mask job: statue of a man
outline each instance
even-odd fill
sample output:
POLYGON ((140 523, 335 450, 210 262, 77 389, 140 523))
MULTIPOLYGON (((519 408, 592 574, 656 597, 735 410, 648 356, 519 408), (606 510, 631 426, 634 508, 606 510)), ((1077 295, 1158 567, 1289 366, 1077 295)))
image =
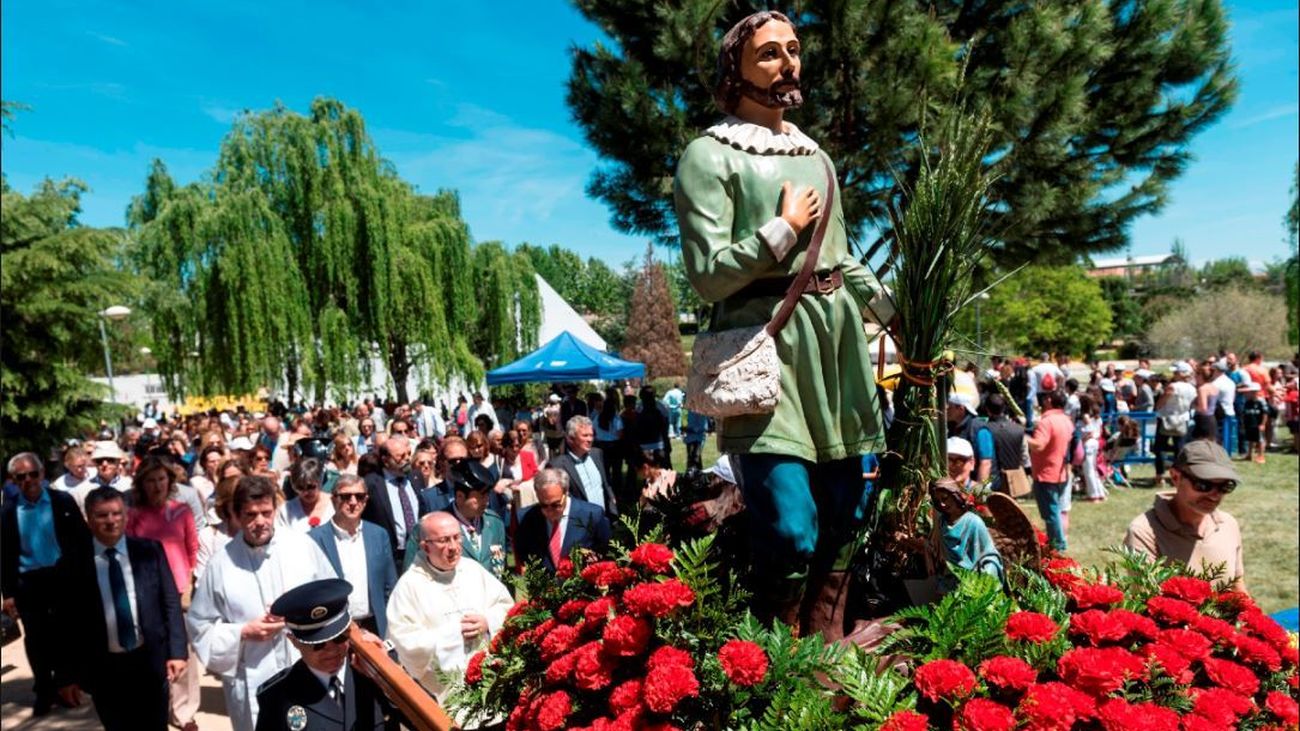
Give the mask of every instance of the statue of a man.
POLYGON ((893 316, 878 280, 851 255, 838 194, 827 211, 829 156, 784 117, 784 111, 800 104, 800 45, 792 22, 780 12, 764 11, 741 20, 724 37, 718 63, 717 104, 728 116, 686 147, 677 171, 674 193, 686 272, 692 286, 713 306, 712 330, 763 325, 771 318, 802 265, 819 216, 831 215, 814 271, 816 276, 777 338, 781 392, 775 413, 728 417, 720 423, 720 449, 736 457, 752 530, 752 589, 758 612, 834 638, 841 636, 849 542, 864 509, 861 455, 883 451, 885 441, 863 317, 887 321, 893 316))

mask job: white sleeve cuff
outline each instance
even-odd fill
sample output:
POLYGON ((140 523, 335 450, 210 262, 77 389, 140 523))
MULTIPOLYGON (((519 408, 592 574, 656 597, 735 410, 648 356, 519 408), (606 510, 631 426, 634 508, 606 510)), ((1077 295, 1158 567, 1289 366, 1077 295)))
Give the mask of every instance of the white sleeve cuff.
POLYGON ((778 216, 773 218, 759 228, 757 235, 770 249, 778 262, 783 260, 796 243, 797 238, 791 226, 782 217, 778 216))

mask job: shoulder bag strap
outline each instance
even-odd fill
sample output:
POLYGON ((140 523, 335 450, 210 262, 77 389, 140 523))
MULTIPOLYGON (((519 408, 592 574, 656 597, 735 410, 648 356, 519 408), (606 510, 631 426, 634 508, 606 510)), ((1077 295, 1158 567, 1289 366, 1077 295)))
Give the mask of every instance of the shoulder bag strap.
POLYGON ((805 254, 805 260, 801 269, 794 279, 780 307, 766 327, 769 336, 775 337, 786 324, 811 277, 818 261, 822 243, 832 215, 836 187, 832 169, 824 156, 821 160, 825 169, 827 181, 827 192, 825 202, 821 210, 813 237, 805 254))

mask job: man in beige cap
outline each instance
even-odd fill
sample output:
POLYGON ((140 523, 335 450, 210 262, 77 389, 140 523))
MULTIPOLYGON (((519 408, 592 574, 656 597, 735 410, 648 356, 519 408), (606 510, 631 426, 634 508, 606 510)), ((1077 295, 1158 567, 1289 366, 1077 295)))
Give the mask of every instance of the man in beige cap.
POLYGON ((1152 508, 1130 522, 1125 541, 1127 547, 1148 555, 1178 561, 1199 570, 1220 565, 1225 566, 1220 583, 1230 583, 1233 589, 1245 591, 1241 533, 1237 521, 1219 508, 1221 501, 1238 486, 1240 479, 1227 453, 1212 440, 1201 439, 1188 442, 1177 454, 1170 473, 1176 491, 1157 494, 1152 508))

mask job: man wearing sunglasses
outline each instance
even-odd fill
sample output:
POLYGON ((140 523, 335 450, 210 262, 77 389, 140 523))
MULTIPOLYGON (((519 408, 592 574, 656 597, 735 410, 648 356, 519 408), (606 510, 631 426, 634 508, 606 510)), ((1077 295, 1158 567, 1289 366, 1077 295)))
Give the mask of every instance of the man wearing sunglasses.
POLYGON ((256 731, 322 729, 349 731, 384 728, 393 710, 381 691, 368 678, 349 667, 350 646, 347 632, 351 623, 349 608, 352 586, 342 579, 323 579, 304 584, 283 594, 270 607, 272 613, 283 617, 289 640, 302 656, 297 662, 263 684, 258 691, 259 713, 256 731))
POLYGON ((1218 508, 1225 496, 1234 491, 1241 480, 1227 453, 1211 439, 1199 439, 1188 442, 1178 453, 1170 471, 1175 491, 1156 495, 1153 507, 1132 521, 1124 538, 1127 547, 1154 557, 1172 560, 1189 565, 1198 570, 1222 564, 1226 569, 1220 580, 1236 590, 1245 591, 1241 532, 1237 520, 1218 508))
POLYGON ((361 519, 369 497, 364 480, 356 475, 340 475, 331 496, 335 512, 330 522, 312 529, 308 534, 322 549, 339 578, 346 580, 353 588, 349 600, 350 615, 360 626, 382 638, 386 632, 386 602, 398 579, 387 534, 384 528, 361 519))

